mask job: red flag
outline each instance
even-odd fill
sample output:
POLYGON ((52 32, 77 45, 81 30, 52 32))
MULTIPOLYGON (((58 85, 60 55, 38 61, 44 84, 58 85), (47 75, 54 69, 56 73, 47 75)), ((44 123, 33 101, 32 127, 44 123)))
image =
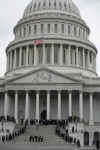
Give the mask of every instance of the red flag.
POLYGON ((36 46, 43 43, 43 40, 35 40, 34 43, 35 47, 36 46))

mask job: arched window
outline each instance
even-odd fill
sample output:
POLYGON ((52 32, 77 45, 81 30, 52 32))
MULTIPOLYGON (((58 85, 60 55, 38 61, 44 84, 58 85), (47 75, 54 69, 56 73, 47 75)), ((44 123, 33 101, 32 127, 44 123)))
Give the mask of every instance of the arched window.
POLYGON ((93 143, 93 144, 98 145, 97 143, 99 143, 100 145, 100 132, 94 132, 93 143))
POLYGON ((88 147, 89 143, 89 134, 90 133, 86 132, 84 134, 84 145, 87 145, 88 147))

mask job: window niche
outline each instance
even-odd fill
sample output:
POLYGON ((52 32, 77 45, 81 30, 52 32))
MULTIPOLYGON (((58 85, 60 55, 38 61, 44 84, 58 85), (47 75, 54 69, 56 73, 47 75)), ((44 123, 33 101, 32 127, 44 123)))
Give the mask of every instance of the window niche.
POLYGON ((50 33, 50 23, 49 25, 48 23, 47 28, 48 33, 50 33))
POLYGON ((55 44, 54 47, 54 64, 59 64, 59 57, 60 45, 59 44, 55 44))
POLYGON ((34 25, 34 34, 37 34, 37 25, 34 25))
POLYGON ((58 31, 58 24, 54 24, 54 33, 57 33, 58 31))
POLYGON ((44 33, 44 26, 45 25, 41 24, 41 33, 44 33))
POLYGON ((65 27, 63 23, 61 26, 61 30, 63 34, 64 32, 64 27, 65 27))

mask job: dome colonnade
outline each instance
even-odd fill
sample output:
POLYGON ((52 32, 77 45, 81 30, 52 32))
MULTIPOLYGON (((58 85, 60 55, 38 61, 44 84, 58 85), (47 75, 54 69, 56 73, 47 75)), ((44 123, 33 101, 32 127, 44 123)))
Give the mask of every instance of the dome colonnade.
MULTIPOLYGON (((80 67, 80 68, 89 70, 95 72, 96 70, 96 53, 91 50, 87 50, 87 49, 81 47, 77 47, 77 45, 70 45, 55 43, 57 44, 43 44, 45 43, 38 45, 40 46, 34 46, 34 42, 33 41, 33 45, 20 47, 15 49, 8 52, 7 56, 7 72, 11 71, 18 68, 23 67, 35 66, 42 65, 54 65, 65 66, 80 67)), ((45 40, 43 41, 42 39, 43 43, 45 40)))
POLYGON ((7 70, 6 74, 9 75, 14 74, 18 74, 24 71, 25 72, 26 70, 30 71, 34 68, 35 69, 43 65, 50 68, 51 69, 55 69, 58 71, 64 68, 64 71, 68 73, 70 69, 72 74, 72 72, 77 74, 77 71, 81 73, 84 72, 88 77, 90 74, 95 77, 96 73, 96 59, 97 51, 95 47, 89 40, 90 29, 89 28, 81 17, 78 9, 74 3, 70 0, 61 0, 63 1, 55 0, 50 1, 48 0, 38 1, 33 0, 26 8, 24 12, 23 18, 21 19, 20 20, 14 28, 14 33, 15 39, 8 46, 6 50, 7 60, 7 70), (36 40, 40 40, 44 41, 41 44, 37 45, 34 44, 36 40), (59 67, 59 69, 57 68, 55 67, 59 67))

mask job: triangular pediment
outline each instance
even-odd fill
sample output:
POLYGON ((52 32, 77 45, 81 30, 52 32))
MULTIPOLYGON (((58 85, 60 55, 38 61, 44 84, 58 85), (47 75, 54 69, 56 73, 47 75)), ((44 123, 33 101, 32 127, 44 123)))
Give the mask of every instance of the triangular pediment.
POLYGON ((39 70, 32 71, 23 75, 20 76, 9 81, 7 82, 11 84, 11 83, 15 84, 13 83, 18 84, 34 84, 38 83, 36 84, 40 83, 38 84, 45 83, 70 83, 68 84, 75 83, 79 83, 79 81, 70 77, 54 71, 47 69, 37 69, 39 70))

